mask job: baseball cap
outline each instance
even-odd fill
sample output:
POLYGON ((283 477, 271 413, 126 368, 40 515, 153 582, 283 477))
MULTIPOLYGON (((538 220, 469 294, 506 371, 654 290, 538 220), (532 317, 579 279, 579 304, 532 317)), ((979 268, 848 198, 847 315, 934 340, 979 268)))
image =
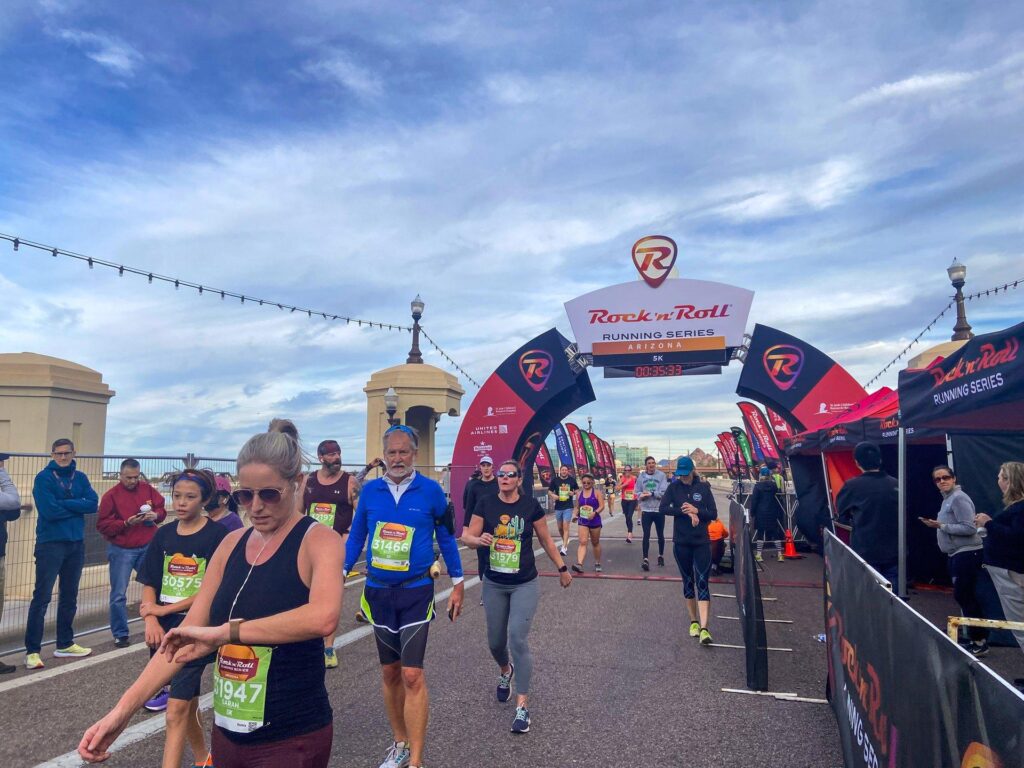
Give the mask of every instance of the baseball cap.
POLYGON ((691 458, 685 456, 678 458, 676 469, 673 476, 689 476, 694 470, 694 464, 691 458))
POLYGON ((759 476, 762 477, 766 477, 770 476, 771 472, 771 471, 768 467, 764 467, 760 469, 759 476))
POLYGON ((485 455, 479 459, 478 464, 484 464, 484 463, 493 465, 493 461, 491 457, 485 455))

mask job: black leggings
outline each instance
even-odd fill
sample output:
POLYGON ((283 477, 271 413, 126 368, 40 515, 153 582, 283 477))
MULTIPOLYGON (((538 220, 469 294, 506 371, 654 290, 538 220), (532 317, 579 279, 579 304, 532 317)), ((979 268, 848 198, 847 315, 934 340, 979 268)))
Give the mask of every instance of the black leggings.
POLYGON ((622 500, 621 504, 623 513, 625 517, 627 532, 631 534, 633 530, 633 517, 636 507, 636 500, 622 500))
POLYGON ((647 559, 649 552, 651 528, 652 522, 657 531, 659 556, 663 556, 665 547, 665 538, 664 534, 665 524, 665 514, 643 511, 641 518, 641 524, 643 532, 642 552, 643 558, 647 559))
POLYGON ((711 551, 709 542, 694 544, 674 542, 673 552, 683 581, 684 598, 695 599, 702 601, 710 601, 710 592, 708 580, 711 566, 711 551))
MULTIPOLYGON (((949 571, 953 582, 953 591, 954 597, 964 616, 980 618, 984 616, 983 611, 975 592, 977 582, 982 570, 983 554, 982 550, 972 550, 955 554, 948 558, 949 571)), ((987 639, 989 633, 987 629, 980 627, 967 627, 969 639, 979 642, 987 639)))

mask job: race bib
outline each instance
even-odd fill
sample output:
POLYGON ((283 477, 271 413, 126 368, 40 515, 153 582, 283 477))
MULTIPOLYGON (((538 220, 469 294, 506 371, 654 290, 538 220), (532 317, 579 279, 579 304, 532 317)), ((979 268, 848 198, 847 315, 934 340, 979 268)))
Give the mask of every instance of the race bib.
POLYGON ((219 648, 214 671, 214 699, 215 723, 226 730, 237 733, 249 733, 262 727, 265 723, 265 708, 267 692, 267 680, 273 652, 273 647, 228 644, 219 648))
POLYGON ((623 492, 623 496, 624 500, 628 500, 631 501, 635 500, 635 492, 632 490, 627 490, 623 492))
POLYGON ((165 555, 159 600, 165 604, 175 603, 194 596, 200 588, 205 572, 207 562, 205 558, 194 558, 178 553, 172 555, 165 555))
POLYGON ((371 544, 372 565, 386 571, 407 572, 410 567, 410 556, 415 528, 394 523, 377 522, 371 544))
POLYGON ((562 485, 559 487, 558 500, 563 502, 570 500, 570 486, 566 485, 562 485))
POLYGON ((333 528, 335 519, 337 505, 333 503, 311 503, 309 507, 309 516, 328 527, 333 528))
POLYGON ((491 570, 499 573, 512 574, 518 573, 520 569, 521 541, 503 538, 494 538, 491 543, 489 565, 491 570))
POLYGON ((581 505, 579 508, 579 518, 587 520, 593 519, 594 515, 594 507, 589 505, 581 505))
POLYGON ((650 480, 645 482, 645 491, 652 494, 656 491, 658 484, 656 480, 650 480))

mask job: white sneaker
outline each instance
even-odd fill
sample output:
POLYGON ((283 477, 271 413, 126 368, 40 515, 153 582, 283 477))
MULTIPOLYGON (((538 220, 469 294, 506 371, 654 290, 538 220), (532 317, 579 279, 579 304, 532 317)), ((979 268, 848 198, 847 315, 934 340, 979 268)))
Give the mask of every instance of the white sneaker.
POLYGON ((394 742, 387 752, 384 762, 378 768, 408 768, 410 761, 410 750, 407 743, 394 742))
POLYGON ((559 554, 563 557, 567 555, 567 551, 565 547, 564 546, 559 549, 559 554))

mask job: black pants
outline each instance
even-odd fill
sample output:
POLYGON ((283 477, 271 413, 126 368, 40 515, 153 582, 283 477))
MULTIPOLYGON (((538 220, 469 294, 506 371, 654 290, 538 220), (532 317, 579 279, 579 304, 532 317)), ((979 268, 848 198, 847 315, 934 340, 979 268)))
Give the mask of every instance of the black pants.
POLYGON ((711 566, 711 549, 708 542, 696 543, 684 543, 675 541, 673 551, 683 582, 683 592, 686 599, 696 599, 700 601, 710 601, 709 577, 711 566))
POLYGON ((625 517, 627 532, 631 534, 633 530, 633 517, 636 507, 636 500, 622 500, 621 504, 623 513, 625 517))
MULTIPOLYGON (((978 550, 956 553, 948 558, 949 571, 953 582, 954 598, 961 609, 962 615, 967 617, 984 618, 984 613, 976 595, 976 585, 982 570, 983 550, 978 550)), ((972 641, 980 642, 987 639, 989 633, 987 629, 979 627, 966 627, 969 636, 972 641)))
POLYGON ((658 544, 659 556, 663 556, 665 547, 665 538, 664 534, 665 524, 665 515, 660 513, 644 511, 641 517, 641 524, 643 532, 642 551, 643 558, 648 558, 652 522, 656 530, 658 538, 658 544))

